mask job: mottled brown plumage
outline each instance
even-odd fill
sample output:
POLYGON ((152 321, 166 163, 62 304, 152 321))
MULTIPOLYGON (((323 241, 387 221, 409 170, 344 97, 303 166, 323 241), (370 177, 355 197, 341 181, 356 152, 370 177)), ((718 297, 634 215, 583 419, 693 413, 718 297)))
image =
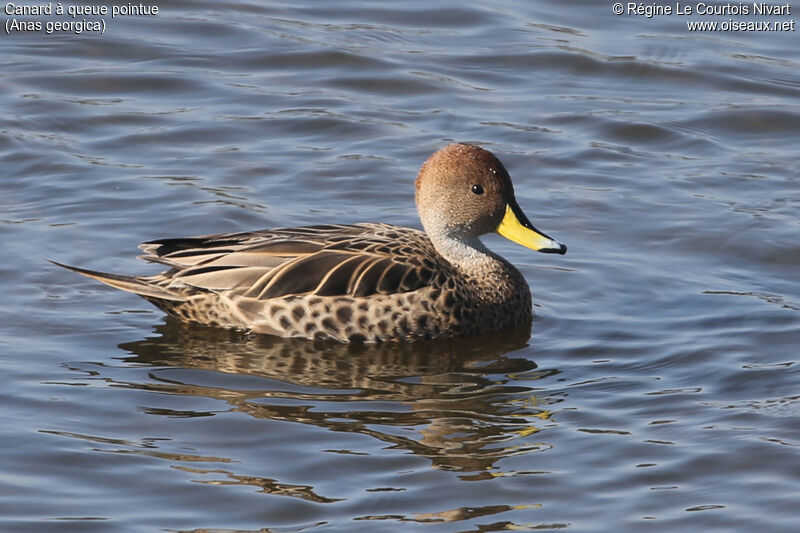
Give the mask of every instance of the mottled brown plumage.
POLYGON ((167 265, 170 269, 155 276, 120 276, 60 265, 140 296, 177 318, 213 326, 244 329, 277 336, 356 341, 411 340, 490 332, 531 321, 531 296, 523 276, 510 263, 485 248, 477 237, 495 230, 516 241, 540 251, 564 253, 567 248, 534 229, 519 209, 507 171, 492 153, 475 146, 456 143, 437 152, 422 166, 416 182, 416 202, 425 231, 385 224, 325 225, 152 241, 142 245, 143 259, 167 265))

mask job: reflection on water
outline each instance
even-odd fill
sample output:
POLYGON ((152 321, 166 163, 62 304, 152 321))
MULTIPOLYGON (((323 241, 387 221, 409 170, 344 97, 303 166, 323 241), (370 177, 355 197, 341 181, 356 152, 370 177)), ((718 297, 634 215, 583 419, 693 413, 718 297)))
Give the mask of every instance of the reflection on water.
MULTIPOLYGON (((152 392, 210 398, 227 403, 233 410, 258 418, 300 423, 336 431, 361 433, 430 459, 436 468, 466 472, 487 472, 499 458, 549 447, 532 436, 547 425, 551 412, 537 402, 532 381, 555 374, 556 370, 542 371, 529 359, 508 355, 527 346, 531 330, 526 327, 490 337, 442 340, 437 342, 366 345, 290 340, 182 325, 170 319, 157 329, 158 335, 139 341, 120 344, 120 348, 133 355, 124 358, 125 363, 152 367, 145 383, 113 383, 152 392), (174 368, 232 374, 242 379, 218 379, 206 373, 182 372, 177 379, 174 368)), ((213 416, 209 411, 192 412, 149 409, 150 414, 176 417, 213 416)), ((238 483, 256 484, 276 491, 274 480, 236 479, 238 483)), ((293 486, 297 494, 308 494, 293 486)))

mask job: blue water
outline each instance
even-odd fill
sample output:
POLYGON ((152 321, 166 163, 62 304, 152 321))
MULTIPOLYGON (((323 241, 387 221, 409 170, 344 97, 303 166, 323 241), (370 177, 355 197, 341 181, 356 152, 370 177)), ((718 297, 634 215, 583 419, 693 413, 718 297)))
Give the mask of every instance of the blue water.
MULTIPOLYGON (((0 529, 4 531, 425 531, 794 531, 800 518, 800 380, 797 355, 800 342, 800 73, 796 32, 689 32, 686 16, 614 16, 611 3, 502 1, 483 6, 452 2, 346 2, 172 2, 159 4, 158 15, 106 19, 106 32, 0 34, 0 237, 4 296, 0 308, 0 529), (517 265, 533 287, 535 318, 531 329, 478 338, 407 345, 347 346, 250 336, 176 323, 138 298, 55 268, 45 258, 102 270, 144 274, 158 271, 136 259, 138 242, 160 238, 303 224, 381 221, 418 227, 412 181, 426 156, 451 141, 477 142, 497 153, 513 177, 519 202, 537 227, 570 246, 567 256, 539 255, 493 235, 485 243, 517 265)), ((691 17, 695 20, 790 21, 788 16, 691 17)), ((2 15, 2 19, 53 21, 67 18, 2 15)))

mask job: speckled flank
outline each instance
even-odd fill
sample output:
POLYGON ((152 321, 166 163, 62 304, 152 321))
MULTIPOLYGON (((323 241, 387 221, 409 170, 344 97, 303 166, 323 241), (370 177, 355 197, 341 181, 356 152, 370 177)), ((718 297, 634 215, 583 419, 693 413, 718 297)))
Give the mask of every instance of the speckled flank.
POLYGON ((515 203, 510 178, 501 163, 490 152, 471 145, 451 145, 434 154, 423 166, 417 180, 417 203, 426 232, 385 224, 325 225, 153 241, 142 245, 144 259, 171 267, 159 275, 146 277, 124 276, 67 267, 113 286, 138 294, 177 319, 219 327, 244 329, 277 336, 369 342, 426 339, 491 332, 531 322, 531 295, 523 276, 510 263, 485 248, 476 237, 496 229, 509 204, 515 203))

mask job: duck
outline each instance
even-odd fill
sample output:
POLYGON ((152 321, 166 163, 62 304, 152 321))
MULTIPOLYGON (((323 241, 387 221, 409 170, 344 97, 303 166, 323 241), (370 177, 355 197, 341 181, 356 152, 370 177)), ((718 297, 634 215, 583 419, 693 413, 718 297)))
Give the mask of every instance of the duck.
POLYGON ((411 341, 491 333, 532 323, 532 294, 521 272, 501 256, 489 250, 479 238, 493 231, 523 246, 544 253, 565 254, 568 247, 535 228, 519 206, 508 170, 492 152, 475 144, 455 143, 435 151, 423 164, 415 180, 415 202, 423 230, 382 223, 330 224, 154 240, 141 244, 142 259, 169 267, 158 275, 132 276, 96 271, 51 261, 59 266, 139 296, 180 321, 282 337, 358 342, 411 341))

